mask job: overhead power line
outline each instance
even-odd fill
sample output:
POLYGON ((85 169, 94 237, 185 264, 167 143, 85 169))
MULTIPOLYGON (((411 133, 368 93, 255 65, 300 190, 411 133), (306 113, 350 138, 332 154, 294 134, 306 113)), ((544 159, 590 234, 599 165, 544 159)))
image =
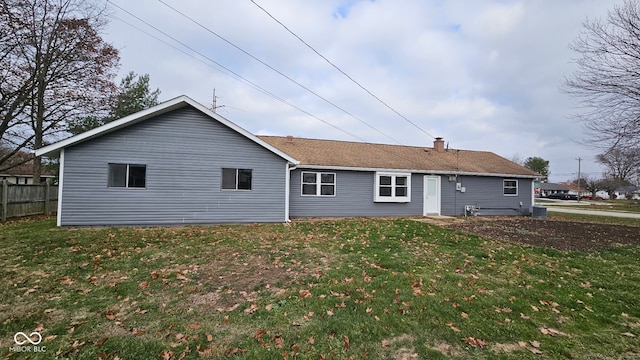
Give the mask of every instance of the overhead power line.
MULTIPOLYGON (((366 140, 323 119, 307 111, 272 93, 221 64, 204 54, 172 36, 118 5, 109 0, 106 1, 139 21, 189 50, 214 64, 219 68, 214 67, 209 64, 206 64, 228 76, 232 74, 234 78, 247 84, 253 88, 277 100, 282 102, 299 111, 313 118, 362 142, 367 142, 366 140), (227 73, 226 73, 218 68, 224 69, 227 73)), ((113 17, 125 23, 163 43, 199 61, 204 63, 203 61, 163 40, 158 38, 139 28, 123 20, 113 17)))
POLYGON ((435 137, 411 120, 403 115, 368 89, 353 78, 327 58, 307 42, 290 29, 284 24, 276 18, 269 12, 253 0, 250 1, 265 13, 272 19, 280 25, 287 31, 329 64, 338 71, 363 90, 397 115, 430 137, 435 139, 435 137))
MULTIPOLYGON (((109 0, 106 1, 134 18, 138 21, 144 24, 196 54, 202 57, 201 59, 182 49, 124 20, 112 15, 112 17, 157 40, 190 57, 224 74, 244 83, 258 91, 263 93, 325 124, 363 143, 374 145, 382 145, 369 142, 362 138, 307 111, 268 91, 257 84, 247 79, 214 60, 208 56, 170 35, 136 15, 109 0), (203 59, 206 59, 212 63, 206 63, 203 59)), ((380 147, 381 150, 420 166, 421 164, 410 159, 397 152, 386 147, 380 147)))
POLYGON ((368 127, 398 144, 402 143, 358 117, 331 101, 304 85, 257 57, 217 33, 171 5, 162 0, 157 0, 161 3, 186 19, 190 21, 221 40, 268 68, 293 83, 317 97, 337 109, 360 122, 368 127))

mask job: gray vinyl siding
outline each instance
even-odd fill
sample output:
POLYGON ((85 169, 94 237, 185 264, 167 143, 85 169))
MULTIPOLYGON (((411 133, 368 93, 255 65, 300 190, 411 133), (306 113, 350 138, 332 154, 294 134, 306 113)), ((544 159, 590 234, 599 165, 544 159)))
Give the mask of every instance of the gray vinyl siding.
POLYGON ((458 176, 457 181, 448 181, 448 176, 442 176, 441 187, 442 211, 442 215, 464 215, 465 205, 472 205, 480 207, 479 215, 529 215, 532 206, 531 187, 532 179, 522 179, 495 177, 475 176, 458 176), (518 180, 518 196, 505 196, 503 193, 503 180, 518 180), (460 182, 466 190, 464 193, 456 190, 456 182, 460 182), (519 206, 522 201, 522 207, 519 206))
POLYGON ((63 199, 61 213, 61 225, 139 225, 252 222, 281 222, 285 220, 285 189, 286 161, 280 157, 234 131, 190 107, 185 107, 99 137, 64 149, 63 199), (108 188, 108 163, 137 164, 146 164, 146 188, 108 188), (252 191, 221 190, 221 171, 222 167, 252 169, 252 191))
POLYGON ((409 216, 422 215, 423 209, 422 201, 423 189, 423 176, 418 174, 412 174, 411 181, 411 203, 374 203, 374 192, 375 172, 352 171, 313 170, 297 169, 291 172, 290 193, 290 217, 333 217, 374 216, 409 216), (301 171, 324 172, 336 173, 336 196, 302 196, 301 183, 301 171))

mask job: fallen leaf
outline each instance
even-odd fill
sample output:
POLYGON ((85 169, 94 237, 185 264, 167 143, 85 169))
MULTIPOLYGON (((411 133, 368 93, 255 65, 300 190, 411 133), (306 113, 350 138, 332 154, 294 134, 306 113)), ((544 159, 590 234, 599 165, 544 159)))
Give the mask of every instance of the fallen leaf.
POLYGON ((144 289, 149 287, 150 285, 149 281, 145 281, 141 282, 138 286, 140 289, 144 289))
POLYGON ((276 348, 282 348, 284 344, 284 341, 282 337, 280 336, 276 336, 271 340, 276 343, 275 344, 276 348))
POLYGON ((256 340, 261 339, 262 337, 266 332, 266 330, 264 329, 259 329, 255 334, 254 332, 253 338, 256 340))
POLYGON ((350 342, 348 336, 344 335, 346 336, 343 336, 344 345, 344 349, 345 351, 349 350, 350 344, 350 342))
POLYGON ((299 291, 300 296, 302 296, 304 298, 308 298, 312 297, 312 295, 310 291, 306 289, 304 289, 299 291))
POLYGON ((553 336, 557 335, 561 335, 566 336, 567 334, 560 331, 556 329, 543 327, 540 327, 539 329, 542 334, 547 335, 553 336))
POLYGON ((312 345, 315 344, 315 340, 313 336, 311 336, 310 338, 309 336, 308 343, 312 345))
POLYGON ((530 352, 532 352, 534 354, 539 355, 543 354, 543 352, 537 348, 528 348, 530 352))
POLYGON ((160 353, 160 356, 162 356, 162 359, 167 360, 171 359, 172 355, 173 357, 174 352, 170 350, 165 350, 160 353))
POLYGON ((629 337, 635 337, 635 335, 629 332, 626 332, 621 335, 623 335, 629 337))
POLYGON ((327 315, 329 316, 333 316, 334 314, 333 310, 330 309, 326 311, 327 315))
POLYGON ((74 283, 74 282, 70 277, 66 276, 58 280, 61 284, 66 285, 70 285, 74 283))
POLYGON ((390 345, 389 341, 387 340, 382 340, 382 347, 389 347, 390 345))
POLYGON ((474 338, 472 337, 465 337, 467 338, 463 338, 462 341, 468 344, 473 347, 485 347, 488 343, 488 341, 474 338))
POLYGON ((531 345, 532 346, 536 348, 539 348, 540 347, 540 343, 537 341, 529 341, 529 342, 531 345))
POLYGON ((530 317, 522 313, 520 313, 520 317, 523 319, 527 320, 531 318, 530 317))
POLYGON ((259 309, 259 306, 255 303, 254 302, 251 306, 244 310, 244 312, 248 314, 252 314, 257 310, 259 309))
POLYGON ((207 337, 207 341, 211 342, 213 340, 213 336, 211 334, 207 334, 206 337, 207 337))

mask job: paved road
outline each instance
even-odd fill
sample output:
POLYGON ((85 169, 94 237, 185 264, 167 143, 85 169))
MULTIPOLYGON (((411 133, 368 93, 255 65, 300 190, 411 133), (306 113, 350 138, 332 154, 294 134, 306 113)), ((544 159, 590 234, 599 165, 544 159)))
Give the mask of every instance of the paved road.
POLYGON ((609 211, 587 210, 582 209, 578 209, 560 208, 553 206, 548 206, 546 211, 553 212, 558 212, 580 214, 617 217, 630 218, 640 219, 640 214, 636 213, 615 212, 609 211))

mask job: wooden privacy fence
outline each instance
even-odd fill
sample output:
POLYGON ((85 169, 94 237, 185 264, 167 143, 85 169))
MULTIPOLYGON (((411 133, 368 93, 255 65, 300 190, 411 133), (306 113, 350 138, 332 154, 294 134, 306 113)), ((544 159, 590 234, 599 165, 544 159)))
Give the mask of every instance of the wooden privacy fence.
POLYGON ((43 214, 46 215, 56 212, 57 208, 58 186, 50 185, 49 183, 38 185, 19 185, 9 184, 7 180, 2 180, 0 188, 0 220, 5 221, 9 218, 43 214))

